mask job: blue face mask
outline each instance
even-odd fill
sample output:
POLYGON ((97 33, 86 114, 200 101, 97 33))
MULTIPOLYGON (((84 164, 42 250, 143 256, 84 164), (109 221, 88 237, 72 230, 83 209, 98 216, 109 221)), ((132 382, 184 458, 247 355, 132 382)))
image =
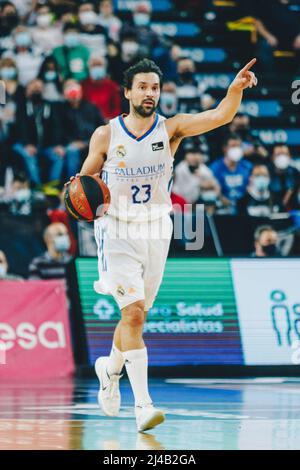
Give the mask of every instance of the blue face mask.
POLYGON ((70 239, 68 235, 66 234, 64 235, 59 235, 54 238, 54 243, 55 249, 59 252, 66 252, 69 250, 70 246, 70 239))
POLYGON ((90 68, 90 75, 93 80, 99 80, 103 79, 106 75, 106 68, 102 66, 94 66, 90 68))
POLYGON ((31 44, 31 38, 30 34, 24 31, 17 34, 16 33, 15 39, 16 45, 22 47, 29 47, 31 44))
POLYGON ((23 202, 28 201, 31 197, 31 190, 28 188, 22 188, 24 189, 20 189, 16 191, 15 191, 14 195, 14 199, 19 202, 23 202))
POLYGON ((17 73, 15 68, 13 67, 3 67, 0 72, 2 79, 6 80, 10 80, 15 78, 17 73))
POLYGON ((270 183, 270 179, 266 176, 260 175, 262 176, 256 176, 254 179, 254 184, 255 188, 259 191, 263 191, 268 189, 270 183))
POLYGON ((77 47, 79 45, 79 41, 78 34, 76 33, 67 33, 64 38, 64 44, 69 48, 77 47))
POLYGON ((173 107, 176 102, 176 95, 173 93, 168 92, 164 92, 161 94, 160 101, 163 106, 170 107, 170 108, 173 107))
POLYGON ((57 75, 56 71, 52 70, 49 70, 45 72, 44 77, 45 81, 48 82, 56 80, 57 76, 57 75))
POLYGON ((135 13, 133 17, 135 25, 138 26, 147 26, 150 22, 150 16, 146 13, 135 13))

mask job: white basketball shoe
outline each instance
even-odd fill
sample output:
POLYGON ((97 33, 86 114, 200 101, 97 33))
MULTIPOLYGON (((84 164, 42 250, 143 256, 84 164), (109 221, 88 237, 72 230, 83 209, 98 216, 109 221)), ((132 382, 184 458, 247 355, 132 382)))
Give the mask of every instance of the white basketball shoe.
POLYGON ((165 420, 165 416, 162 411, 154 407, 152 403, 144 406, 136 406, 135 411, 137 427, 138 431, 141 432, 151 429, 160 424, 165 420))
POLYGON ((119 387, 119 381, 122 375, 118 374, 109 375, 107 372, 107 364, 109 357, 101 357, 96 360, 95 365, 95 370, 100 383, 100 386, 98 394, 98 402, 104 413, 108 416, 113 417, 118 416, 120 408, 121 398, 119 387))

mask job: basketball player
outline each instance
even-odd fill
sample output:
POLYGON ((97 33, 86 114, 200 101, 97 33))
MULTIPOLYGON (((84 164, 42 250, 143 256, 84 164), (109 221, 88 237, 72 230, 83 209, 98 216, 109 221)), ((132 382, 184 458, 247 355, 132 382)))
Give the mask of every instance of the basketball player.
POLYGON ((111 191, 111 203, 107 214, 95 221, 95 235, 98 247, 99 269, 99 281, 95 283, 96 292, 113 295, 121 311, 121 318, 115 330, 110 356, 98 358, 95 367, 100 382, 99 403, 104 413, 109 416, 117 416, 120 408, 119 378, 124 364, 131 384, 135 400, 135 412, 138 432, 150 429, 164 421, 164 413, 154 407, 149 393, 147 373, 148 363, 147 350, 142 335, 148 310, 152 307, 161 282, 173 227, 169 214, 172 208, 169 191, 172 175, 174 155, 180 143, 185 137, 198 135, 231 122, 240 106, 244 89, 257 85, 257 80, 251 69, 257 59, 252 59, 237 75, 229 87, 226 96, 215 109, 196 114, 180 114, 168 119, 156 114, 162 83, 162 73, 155 63, 147 59, 143 59, 124 73, 125 97, 129 100, 130 110, 128 115, 115 117, 107 125, 97 128, 91 137, 88 155, 79 175, 87 175, 101 172, 101 176, 111 191), (163 229, 159 237, 136 235, 146 233, 145 228, 158 228, 159 223, 163 229), (116 222, 118 222, 118 233, 128 229, 125 237, 115 235, 116 222))

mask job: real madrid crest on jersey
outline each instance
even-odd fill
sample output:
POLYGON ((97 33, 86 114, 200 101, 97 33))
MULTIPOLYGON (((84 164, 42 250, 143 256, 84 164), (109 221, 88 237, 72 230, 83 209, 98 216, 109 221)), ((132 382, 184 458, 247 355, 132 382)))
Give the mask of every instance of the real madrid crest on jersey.
POLYGON ((125 157, 126 153, 126 149, 125 149, 124 145, 118 145, 117 148, 116 153, 119 158, 121 158, 125 157))

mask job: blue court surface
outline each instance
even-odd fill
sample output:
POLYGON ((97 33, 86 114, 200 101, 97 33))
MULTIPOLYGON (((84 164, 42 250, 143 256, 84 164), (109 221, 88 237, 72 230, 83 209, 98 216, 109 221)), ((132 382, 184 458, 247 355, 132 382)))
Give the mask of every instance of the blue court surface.
POLYGON ((128 382, 125 378, 121 384, 122 406, 119 418, 109 418, 103 415, 97 404, 98 381, 94 380, 71 380, 55 381, 31 384, 14 382, 0 385, 0 449, 79 449, 114 450, 196 450, 209 449, 213 450, 230 449, 300 449, 300 378, 260 378, 256 379, 182 379, 150 380, 150 389, 155 405, 166 411, 166 421, 155 429, 145 433, 137 433, 133 411, 133 396, 128 382))

